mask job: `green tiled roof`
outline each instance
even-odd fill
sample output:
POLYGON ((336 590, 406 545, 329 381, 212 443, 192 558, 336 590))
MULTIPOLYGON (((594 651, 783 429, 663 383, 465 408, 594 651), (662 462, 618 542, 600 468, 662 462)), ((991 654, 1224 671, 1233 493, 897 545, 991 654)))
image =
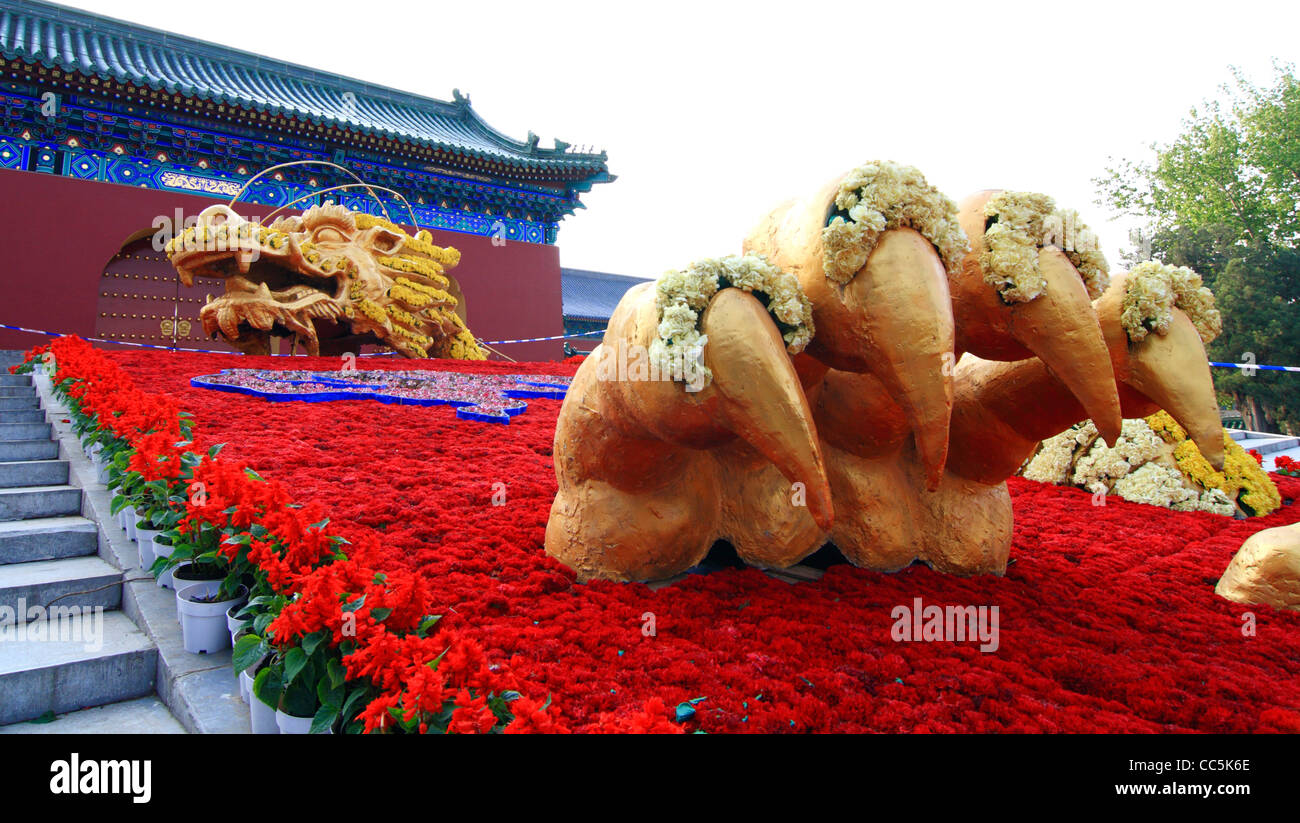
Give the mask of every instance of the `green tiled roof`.
POLYGON ((559 149, 540 149, 534 136, 527 141, 515 141, 489 127, 458 92, 451 103, 424 97, 170 33, 35 0, 0 0, 0 53, 7 59, 21 59, 53 68, 132 83, 200 99, 221 102, 252 110, 283 114, 439 148, 571 179, 589 177, 608 179, 605 154, 578 154, 559 149))

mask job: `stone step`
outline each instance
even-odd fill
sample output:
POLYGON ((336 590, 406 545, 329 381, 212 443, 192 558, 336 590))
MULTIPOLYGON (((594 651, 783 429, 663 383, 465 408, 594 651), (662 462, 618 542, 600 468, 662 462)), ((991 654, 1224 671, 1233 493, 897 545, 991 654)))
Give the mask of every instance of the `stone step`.
POLYGON ((6 410, 0 409, 0 424, 39 423, 45 422, 45 416, 43 411, 38 408, 29 408, 31 409, 13 410, 6 410))
POLYGON ((69 463, 65 460, 42 460, 32 461, 0 462, 0 488, 12 488, 30 486, 44 486, 67 485, 69 477, 69 463))
POLYGON ((33 395, 29 397, 8 397, 0 396, 0 410, 24 410, 39 409, 39 398, 33 395))
POLYGON ((36 397, 36 387, 29 385, 27 386, 0 386, 0 397, 36 397))
POLYGON ((40 422, 38 423, 0 423, 0 441, 35 440, 50 439, 52 431, 50 423, 40 422))
POLYGON ((72 712, 59 716, 51 722, 25 722, 0 726, 0 735, 9 734, 186 734, 185 729, 156 695, 144 697, 72 712))
POLYGON ((12 609, 14 616, 38 606, 45 610, 59 606, 75 606, 83 608, 103 607, 106 611, 119 609, 122 596, 122 572, 95 555, 44 561, 19 563, 0 566, 0 626, 6 622, 7 614, 5 607, 12 609))
POLYGON ((64 485, 26 487, 14 489, 0 489, 0 521, 11 521, 81 514, 81 489, 64 485))
POLYGON ((59 453, 59 445, 57 441, 51 440, 24 440, 22 441, 0 441, 0 462, 47 460, 56 459, 59 453))
POLYGON ((153 693, 158 652, 151 640, 121 611, 104 611, 0 627, 0 725, 38 718, 46 712, 60 714, 144 696, 153 693))
POLYGON ((60 516, 54 517, 0 522, 0 567, 6 565, 94 555, 98 548, 98 532, 95 523, 81 516, 60 516))
POLYGON ((9 374, 6 367, 0 370, 0 386, 33 386, 31 374, 9 374))
POLYGON ((1248 451, 1252 450, 1263 456, 1271 453, 1283 451, 1300 446, 1300 438, 1288 437, 1279 437, 1275 438, 1249 438, 1236 441, 1240 446, 1248 451))

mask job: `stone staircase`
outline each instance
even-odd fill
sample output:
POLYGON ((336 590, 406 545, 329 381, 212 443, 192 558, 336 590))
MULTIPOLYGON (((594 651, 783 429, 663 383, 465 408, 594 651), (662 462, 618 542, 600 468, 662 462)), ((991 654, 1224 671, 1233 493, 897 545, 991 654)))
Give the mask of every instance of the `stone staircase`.
POLYGON ((70 461, 60 458, 60 449, 30 376, 8 374, 8 366, 17 361, 11 355, 0 360, 0 726, 153 695, 159 651, 154 643, 122 610, 123 571, 99 556, 99 531, 95 523, 83 516, 83 489, 70 484, 70 461))
POLYGON ((1230 436, 1244 449, 1257 452, 1262 457, 1262 467, 1267 471, 1275 471, 1277 458, 1284 457, 1300 461, 1300 438, 1292 436, 1243 430, 1229 430, 1230 436))

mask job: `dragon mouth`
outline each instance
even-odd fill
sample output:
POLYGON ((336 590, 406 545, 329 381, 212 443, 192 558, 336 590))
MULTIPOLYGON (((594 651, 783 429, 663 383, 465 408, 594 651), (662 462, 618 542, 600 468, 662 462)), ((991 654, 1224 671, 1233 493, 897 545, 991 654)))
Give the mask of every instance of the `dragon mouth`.
MULTIPOLYGON (((250 340, 262 336, 299 337, 312 355, 319 352, 317 320, 333 323, 345 319, 348 311, 341 283, 337 294, 335 280, 314 277, 277 265, 272 261, 263 259, 251 264, 246 272, 225 273, 226 293, 205 305, 199 314, 205 333, 213 337, 219 331, 231 341, 250 340)), ((226 265, 238 265, 233 258, 226 265)))
POLYGON ((177 258, 177 267, 186 286, 192 284, 194 275, 225 279, 226 293, 208 302, 199 313, 205 334, 215 337, 218 331, 232 342, 252 342, 262 338, 267 346, 271 337, 300 337, 311 355, 319 352, 317 320, 332 324, 345 318, 348 312, 343 281, 324 274, 318 275, 301 265, 291 268, 286 255, 271 256, 263 249, 237 248, 223 252, 194 252, 177 258))
POLYGON ((235 218, 220 224, 203 223, 180 235, 169 250, 182 283, 191 287, 196 276, 224 279, 227 293, 209 301, 199 313, 205 333, 214 338, 219 332, 234 344, 269 350, 270 337, 298 337, 311 355, 318 354, 320 334, 315 321, 333 325, 348 315, 343 260, 330 260, 327 271, 319 261, 306 258, 295 239, 290 235, 235 218))

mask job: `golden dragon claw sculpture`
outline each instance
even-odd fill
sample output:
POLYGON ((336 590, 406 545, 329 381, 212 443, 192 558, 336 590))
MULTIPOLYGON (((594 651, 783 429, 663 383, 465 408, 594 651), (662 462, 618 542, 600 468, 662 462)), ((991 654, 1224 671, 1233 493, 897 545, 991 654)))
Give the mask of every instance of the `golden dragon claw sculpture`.
POLYGON ((919 560, 953 575, 1003 572, 1014 526, 1006 482, 1043 438, 1090 416, 1109 443, 1119 438, 1122 418, 1164 407, 1186 426, 1213 462, 1219 430, 1200 325, 1172 302, 1162 316, 1134 318, 1131 282, 1109 274, 1076 216, 1039 194, 986 190, 958 205, 932 188, 913 167, 873 162, 833 180, 809 198, 788 202, 772 212, 747 236, 743 251, 795 280, 808 305, 810 339, 790 344, 789 312, 773 311, 773 294, 724 288, 715 292, 698 329, 684 332, 700 349, 716 382, 696 397, 680 381, 596 380, 597 361, 613 350, 653 346, 666 330, 684 336, 661 287, 642 286, 625 296, 599 350, 583 365, 562 410, 554 444, 559 490, 547 533, 546 550, 588 578, 653 579, 677 574, 701 560, 715 539, 728 538, 744 561, 759 567, 789 567, 830 540, 853 564, 887 572, 919 560))

